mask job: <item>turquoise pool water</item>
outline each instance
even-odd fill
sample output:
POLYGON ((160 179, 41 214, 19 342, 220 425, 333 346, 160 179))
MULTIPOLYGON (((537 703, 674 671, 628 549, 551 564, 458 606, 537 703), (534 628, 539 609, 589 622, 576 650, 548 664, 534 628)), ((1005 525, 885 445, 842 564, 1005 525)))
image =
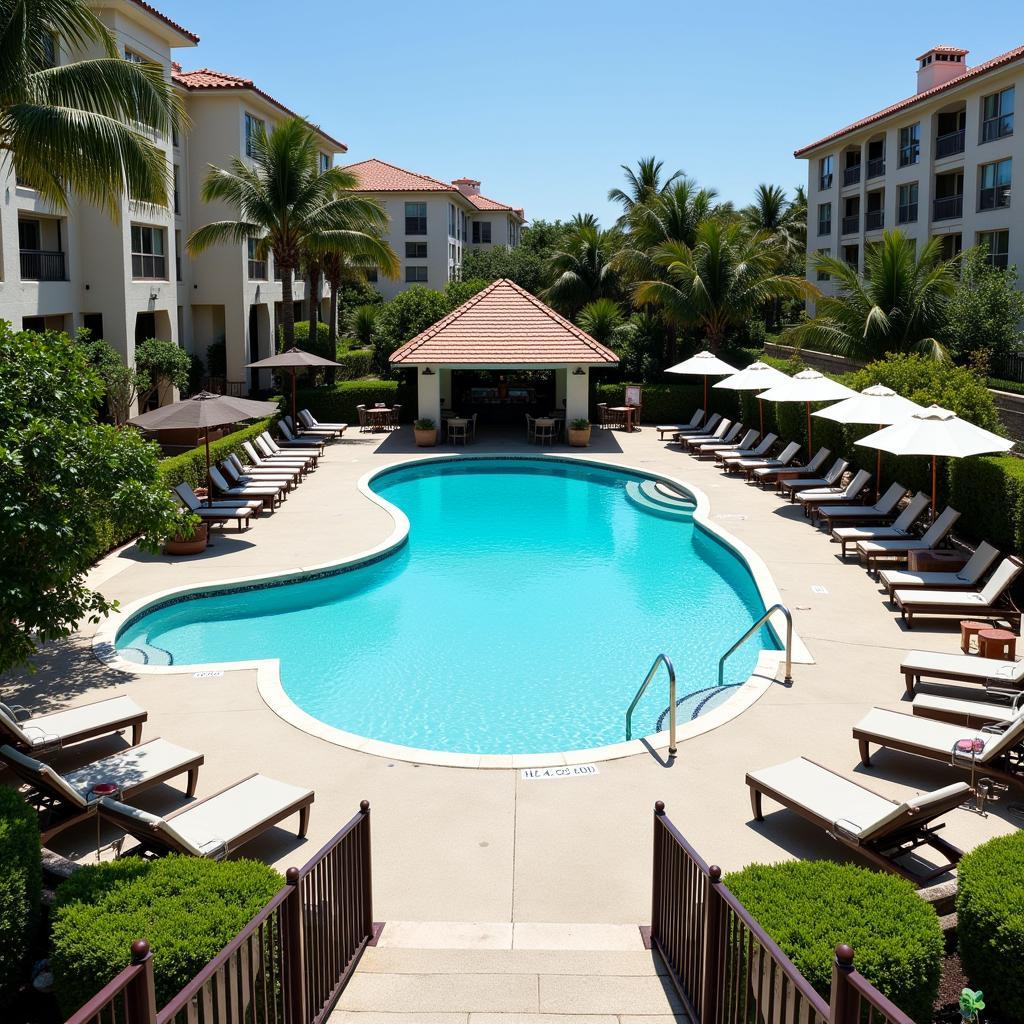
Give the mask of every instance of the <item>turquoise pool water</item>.
MULTIPOLYGON (((666 652, 676 664, 680 698, 716 685, 718 657, 764 609, 746 565, 687 516, 667 519, 638 508, 625 497, 625 484, 643 477, 576 463, 547 460, 465 459, 396 469, 374 478, 373 491, 403 510, 412 524, 407 544, 376 563, 325 578, 183 601, 146 613, 123 629, 116 644, 126 658, 160 664, 279 658, 283 688, 296 705, 325 723, 356 734, 415 747, 469 753, 539 753, 592 747, 624 740, 624 712, 657 653, 666 652)), ((654 683, 634 715, 634 737, 654 732, 668 701, 664 680, 654 683)), ((777 646, 766 629, 729 660, 726 682, 737 682, 749 676, 760 648, 777 646)))

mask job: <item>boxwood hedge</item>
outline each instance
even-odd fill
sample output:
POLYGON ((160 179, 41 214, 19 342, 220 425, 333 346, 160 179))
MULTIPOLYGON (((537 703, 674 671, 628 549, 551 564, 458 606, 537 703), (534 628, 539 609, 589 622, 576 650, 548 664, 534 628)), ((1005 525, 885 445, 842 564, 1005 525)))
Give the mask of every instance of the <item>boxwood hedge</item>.
MULTIPOLYGON (((206 468, 206 457, 205 446, 201 446, 178 455, 161 460, 160 467, 161 478, 169 488, 183 482, 188 483, 191 487, 205 486, 206 468)), ((218 462, 233 454, 239 454, 244 463, 248 461, 242 450, 243 441, 250 440, 271 427, 276 418, 272 417, 254 423, 212 442, 210 446, 210 456, 212 464, 218 462)))
POLYGON ((41 890, 41 853, 37 811, 13 788, 0 785, 0 864, 3 868, 0 884, 0 1006, 8 1002, 16 990, 38 924, 41 890))
MULTIPOLYGON (((390 406, 397 402, 402 405, 402 422, 411 422, 416 412, 416 394, 415 385, 411 386, 403 381, 389 380, 342 380, 331 387, 300 389, 297 393, 297 405, 299 409, 308 408, 316 418, 325 422, 345 422, 355 425, 358 421, 357 406, 361 404, 370 405, 381 401, 390 406)), ((290 410, 290 393, 282 399, 282 410, 290 410)))

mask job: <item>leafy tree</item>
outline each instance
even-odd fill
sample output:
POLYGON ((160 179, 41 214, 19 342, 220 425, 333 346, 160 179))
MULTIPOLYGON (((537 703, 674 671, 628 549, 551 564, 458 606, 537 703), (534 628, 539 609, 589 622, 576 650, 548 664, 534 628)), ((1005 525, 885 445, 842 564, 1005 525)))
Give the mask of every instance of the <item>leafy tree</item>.
POLYGON ((615 187, 608 191, 608 200, 619 204, 624 211, 620 223, 623 227, 628 223, 633 210, 648 203, 655 197, 670 187, 679 179, 683 177, 683 172, 678 170, 663 179, 662 175, 664 162, 653 156, 639 159, 636 170, 625 164, 621 165, 626 181, 626 189, 615 187))
POLYGON ((112 603, 86 585, 86 573, 92 560, 102 552, 111 521, 121 532, 144 534, 146 546, 175 532, 181 523, 177 508, 158 476, 158 450, 133 431, 96 423, 95 408, 103 394, 103 384, 82 347, 61 333, 14 332, 8 323, 0 322, 0 457, 0 615, 0 672, 27 661, 39 643, 70 634, 81 620, 97 621, 112 609, 112 603))
POLYGON ((612 344, 618 331, 623 327, 624 319, 619 304, 609 298, 601 298, 589 303, 581 310, 576 319, 577 325, 597 341, 606 345, 612 344))
POLYGON ((464 278, 476 278, 491 281, 503 278, 509 279, 533 294, 539 293, 548 283, 547 262, 552 250, 527 248, 521 245, 511 249, 501 246, 467 251, 463 258, 462 271, 464 278))
POLYGON ((464 276, 462 280, 454 280, 447 283, 444 290, 444 294, 448 313, 472 298, 492 282, 482 278, 473 278, 464 276))
POLYGON ((374 356, 374 371, 385 377, 389 371, 389 357, 393 351, 446 315, 451 310, 444 293, 422 286, 415 285, 397 294, 392 300, 382 305, 375 321, 374 356))
POLYGON ((621 241, 620 232, 603 230, 594 222, 583 215, 577 215, 576 224, 563 239, 561 247, 553 252, 548 261, 548 270, 551 282, 541 296, 564 314, 572 317, 586 304, 602 297, 615 298, 622 292, 619 274, 612 259, 621 241))
POLYGON ((945 347, 954 358, 961 360, 981 350, 994 354, 1020 350, 1024 341, 1021 325, 1024 321, 1024 294, 1018 288, 1016 267, 1001 269, 990 266, 983 248, 974 248, 964 253, 961 258, 960 277, 946 308, 946 322, 941 332, 945 347))
POLYGON ((184 118, 173 88, 158 64, 121 60, 114 37, 84 0, 0 0, 0 150, 11 158, 20 178, 38 190, 43 198, 64 209, 72 192, 117 214, 124 193, 165 206, 168 198, 169 169, 165 152, 144 135, 144 131, 167 133, 184 118), (56 66, 58 40, 75 50, 99 50, 101 57, 56 66))
POLYGON ((889 352, 918 352, 940 360, 946 356, 941 340, 946 323, 949 301, 956 288, 956 260, 944 261, 941 256, 941 240, 933 237, 916 255, 914 242, 899 231, 886 231, 881 242, 864 248, 864 276, 843 260, 817 254, 812 263, 815 270, 828 274, 838 285, 838 295, 819 298, 815 317, 787 331, 783 337, 801 346, 835 353, 856 360, 876 359, 889 352))
POLYGON ((529 223, 523 229, 518 249, 543 255, 549 254, 551 250, 558 248, 569 228, 562 220, 550 221, 539 219, 529 223))

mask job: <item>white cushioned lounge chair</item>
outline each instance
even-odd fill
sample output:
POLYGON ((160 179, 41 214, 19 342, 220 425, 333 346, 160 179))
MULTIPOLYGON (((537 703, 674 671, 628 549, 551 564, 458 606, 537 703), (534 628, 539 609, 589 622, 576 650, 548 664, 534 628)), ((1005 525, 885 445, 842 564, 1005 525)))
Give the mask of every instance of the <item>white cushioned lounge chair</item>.
POLYGON ((220 495, 228 497, 234 497, 246 499, 258 498, 263 500, 265 507, 270 508, 276 507, 284 498, 286 489, 285 485, 267 484, 249 484, 242 486, 235 486, 228 482, 216 466, 210 466, 210 479, 220 495))
POLYGON ((715 460, 723 465, 745 459, 752 460, 760 460, 766 458, 768 452, 778 440, 778 435, 774 433, 768 433, 755 447, 733 451, 723 451, 715 453, 715 460))
POLYGON ((861 469, 856 472, 845 486, 838 485, 832 488, 818 488, 802 490, 794 496, 801 504, 805 516, 810 516, 812 523, 816 521, 818 510, 824 506, 846 504, 858 497, 867 487, 872 477, 870 473, 861 469))
POLYGON ((891 596, 909 630, 913 628, 914 616, 937 617, 953 615, 962 618, 993 618, 1007 620, 1018 632, 1021 624, 1021 612, 1012 599, 1011 588, 1024 566, 1016 556, 1006 556, 983 586, 975 590, 906 590, 896 589, 891 596))
POLYGON ((348 427, 348 423, 332 422, 323 422, 316 419, 308 409, 303 409, 298 412, 298 416, 300 423, 305 430, 318 431, 323 432, 328 431, 332 431, 336 436, 340 437, 348 427))
POLYGON ((800 449, 799 442, 789 442, 775 458, 753 458, 743 457, 736 459, 726 456, 726 472, 740 471, 745 473, 748 481, 753 477, 755 471, 762 470, 766 472, 774 470, 780 470, 790 465, 800 449))
POLYGON ((944 680, 1015 689, 1024 689, 1024 660, 1011 661, 984 658, 974 655, 912 650, 904 658, 901 665, 906 691, 911 694, 915 692, 916 684, 926 679, 944 680))
POLYGON ((253 516, 258 516, 263 507, 263 502, 255 499, 221 499, 208 503, 199 499, 189 484, 183 482, 175 485, 173 489, 188 510, 205 521, 224 524, 231 522, 237 523, 239 530, 248 527, 253 516))
POLYGON ((690 422, 686 424, 666 425, 660 425, 655 428, 659 434, 659 440, 664 440, 666 434, 675 434, 697 429, 700 425, 704 414, 703 408, 698 408, 694 414, 690 422))
POLYGON ((906 562, 910 551, 923 551, 938 548, 950 532, 960 516, 960 512, 950 506, 944 509, 920 538, 901 538, 857 541, 856 548, 858 559, 871 571, 877 568, 879 562, 885 560, 895 560, 899 562, 906 562))
POLYGON ((238 475, 252 479, 283 479, 294 487, 303 479, 303 473, 301 467, 289 467, 282 465, 275 467, 244 464, 236 453, 232 453, 224 461, 229 464, 238 475))
POLYGON ((249 475, 240 470, 241 469, 229 458, 222 461, 218 466, 226 479, 235 487, 254 486, 277 486, 287 490, 294 490, 295 480, 290 475, 278 474, 273 476, 265 474, 249 475))
POLYGON ((822 508, 819 517, 826 521, 826 528, 830 530, 840 521, 850 524, 857 523, 882 525, 896 517, 898 504, 907 494, 906 488, 901 483, 893 483, 874 505, 835 505, 822 508))
POLYGON ((706 442, 695 447, 694 453, 698 459, 714 458, 721 453, 749 450, 750 446, 755 442, 758 436, 758 430, 750 429, 737 441, 726 443, 724 440, 720 442, 706 442))
POLYGON ((755 468, 752 474, 748 474, 748 479, 753 478, 758 485, 765 489, 769 483, 774 483, 778 487, 781 481, 790 479, 813 478, 820 473, 831 453, 828 448, 820 448, 808 462, 802 465, 770 466, 755 468))
POLYGON ((827 472, 822 477, 805 477, 789 479, 779 479, 778 484, 778 491, 788 495, 790 502, 795 503, 797 494, 806 490, 819 490, 823 488, 831 489, 839 486, 842 477, 849 465, 846 459, 837 458, 827 472))
POLYGON ((942 687, 942 692, 925 691, 915 694, 912 703, 913 714, 955 724, 978 728, 991 724, 1007 725, 1020 714, 1024 696, 1024 691, 992 688, 968 691, 961 687, 942 687))
POLYGON ((280 444, 293 448, 315 450, 319 455, 323 454, 325 441, 330 439, 319 435, 304 435, 298 438, 283 420, 278 423, 278 428, 282 436, 280 444))
POLYGON ((17 750, 34 754, 56 751, 73 744, 131 728, 133 746, 141 741, 143 726, 149 714, 127 696, 119 696, 54 712, 32 715, 19 706, 0 703, 0 739, 17 750))
POLYGON ((315 442, 290 441, 284 438, 278 441, 272 438, 268 431, 263 431, 257 439, 257 446, 269 456, 278 456, 284 454, 301 455, 308 459, 310 465, 315 466, 323 450, 322 445, 315 442))
POLYGON ((247 441, 243 442, 243 448, 248 456, 258 465, 270 467, 280 465, 290 468, 301 468, 303 474, 308 474, 315 467, 316 459, 297 451, 288 451, 274 450, 267 442, 262 434, 251 442, 247 441))
POLYGON ((888 569, 880 571, 879 579, 886 589, 890 600, 895 589, 905 589, 931 588, 940 589, 968 589, 976 587, 1000 553, 997 548, 983 540, 962 569, 954 572, 926 571, 913 571, 906 569, 888 569))
POLYGON ((929 507, 929 497, 922 492, 918 492, 890 525, 874 525, 840 526, 833 528, 830 540, 841 543, 841 557, 845 557, 850 546, 856 546, 859 541, 912 539, 911 529, 929 507))
POLYGON ((700 444, 713 444, 717 443, 730 444, 738 437, 743 424, 734 423, 728 419, 722 419, 714 432, 691 435, 685 435, 678 439, 685 449, 692 451, 700 444))

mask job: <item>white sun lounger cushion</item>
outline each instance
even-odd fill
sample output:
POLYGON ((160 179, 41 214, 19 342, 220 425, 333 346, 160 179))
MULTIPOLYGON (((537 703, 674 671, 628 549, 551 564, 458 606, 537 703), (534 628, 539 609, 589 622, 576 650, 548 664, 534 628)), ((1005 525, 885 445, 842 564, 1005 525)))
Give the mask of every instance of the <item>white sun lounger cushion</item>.
POLYGON ((990 679, 997 682, 1018 682, 1024 679, 1024 661, 1008 661, 997 659, 982 658, 974 655, 954 654, 917 650, 912 650, 904 657, 901 667, 926 675, 930 673, 955 674, 960 677, 984 681, 990 679))
POLYGON ((47 745, 62 737, 100 728, 105 724, 117 722, 143 714, 143 709, 126 695, 78 707, 36 716, 20 721, 16 719, 11 709, 0 703, 0 716, 10 732, 17 734, 26 745, 35 746, 47 745))
POLYGON ((961 604, 976 605, 980 608, 987 608, 995 604, 1016 577, 1021 572, 1021 566, 1016 562, 1005 558, 984 586, 980 591, 967 591, 921 590, 896 591, 894 596, 900 596, 904 604, 914 605, 921 604, 957 606, 961 604))
POLYGON ((975 585, 998 555, 998 550, 987 542, 982 542, 962 569, 956 572, 917 572, 906 570, 883 570, 880 574, 880 579, 887 588, 897 588, 901 585, 932 585, 939 588, 943 585, 975 585))
POLYGON ((947 723, 918 716, 908 715, 886 709, 874 708, 857 724, 856 729, 884 738, 888 738, 930 750, 939 756, 948 755, 951 759, 956 743, 966 739, 979 739, 984 744, 983 749, 976 757, 977 762, 983 764, 996 757, 1009 747, 1019 742, 1024 735, 1024 714, 1019 714, 1002 733, 984 732, 980 729, 947 723))
POLYGON ((1007 724, 1017 716, 1019 710, 1012 706, 1009 698, 1003 703, 986 700, 947 697, 932 693, 919 693, 914 698, 912 703, 914 708, 922 708, 937 712, 960 715, 966 718, 974 717, 1007 724))

